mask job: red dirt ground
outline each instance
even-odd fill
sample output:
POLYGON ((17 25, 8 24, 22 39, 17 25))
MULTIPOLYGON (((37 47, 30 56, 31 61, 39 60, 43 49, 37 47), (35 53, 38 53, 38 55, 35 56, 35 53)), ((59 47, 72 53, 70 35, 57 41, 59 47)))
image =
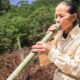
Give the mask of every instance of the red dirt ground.
MULTIPOLYGON (((55 68, 54 64, 50 64, 46 66, 41 67, 39 64, 38 58, 34 58, 32 62, 27 66, 25 68, 16 78, 16 80, 53 80, 53 74, 56 67, 55 68)), ((19 53, 19 51, 15 51, 11 53, 1 54, 0 55, 0 80, 6 80, 8 77, 16 68, 25 57, 27 54, 28 56, 28 54, 30 50, 30 48, 26 48, 26 50, 25 48, 23 53, 19 53)))

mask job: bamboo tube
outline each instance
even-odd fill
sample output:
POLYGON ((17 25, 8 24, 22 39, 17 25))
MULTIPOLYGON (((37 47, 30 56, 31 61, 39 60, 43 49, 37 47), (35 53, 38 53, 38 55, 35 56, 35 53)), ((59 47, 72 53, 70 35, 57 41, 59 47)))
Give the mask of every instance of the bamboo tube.
MULTIPOLYGON (((26 67, 24 66, 27 66, 33 58, 35 55, 36 57, 36 53, 30 52, 29 54, 23 61, 11 74, 7 79, 8 80, 14 80, 19 73, 26 67)), ((45 42, 45 44, 54 33, 55 31, 52 32, 50 32, 47 34, 46 35, 41 41, 41 42, 45 42)), ((59 24, 55 27, 57 28, 56 30, 57 32, 60 28, 59 24)))

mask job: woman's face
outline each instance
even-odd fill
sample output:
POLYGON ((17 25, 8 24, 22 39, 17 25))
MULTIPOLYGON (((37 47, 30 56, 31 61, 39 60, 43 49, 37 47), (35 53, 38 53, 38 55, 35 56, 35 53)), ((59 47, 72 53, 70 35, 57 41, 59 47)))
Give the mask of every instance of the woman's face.
POLYGON ((73 26, 73 24, 77 17, 77 15, 73 14, 72 15, 69 13, 69 9, 70 7, 66 5, 62 4, 60 4, 56 7, 55 14, 55 20, 57 24, 58 22, 61 26, 62 31, 69 32, 70 32, 73 26))

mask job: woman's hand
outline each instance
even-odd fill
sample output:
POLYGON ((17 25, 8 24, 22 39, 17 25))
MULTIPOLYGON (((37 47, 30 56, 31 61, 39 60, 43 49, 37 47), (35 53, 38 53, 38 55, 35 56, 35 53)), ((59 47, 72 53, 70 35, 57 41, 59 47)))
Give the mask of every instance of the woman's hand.
MULTIPOLYGON (((57 26, 59 25, 55 24, 52 24, 54 25, 51 25, 48 29, 46 33, 47 34, 52 31, 52 32, 57 30, 57 26)), ((55 33, 56 33, 56 32, 55 31, 55 33)))
POLYGON ((54 39, 54 36, 59 32, 55 31, 57 30, 57 27, 55 27, 59 25, 55 24, 52 24, 54 25, 51 25, 48 29, 46 33, 47 34, 50 32, 54 32, 53 35, 49 40, 50 41, 54 39))
MULTIPOLYGON (((44 53, 48 54, 50 50, 51 49, 49 45, 43 42, 37 42, 36 44, 32 46, 32 50, 30 51, 37 53, 44 53)), ((56 30, 57 29, 56 25, 57 27, 57 24, 52 24, 54 25, 51 25, 48 29, 46 33, 47 34, 52 31, 52 32, 56 30)), ((57 32, 54 33, 54 34, 55 35, 57 32)), ((51 39, 52 39, 52 38, 51 37, 51 39)))
POLYGON ((48 54, 50 50, 50 46, 47 44, 43 42, 37 42, 36 44, 32 46, 32 50, 30 51, 37 53, 44 53, 48 54))

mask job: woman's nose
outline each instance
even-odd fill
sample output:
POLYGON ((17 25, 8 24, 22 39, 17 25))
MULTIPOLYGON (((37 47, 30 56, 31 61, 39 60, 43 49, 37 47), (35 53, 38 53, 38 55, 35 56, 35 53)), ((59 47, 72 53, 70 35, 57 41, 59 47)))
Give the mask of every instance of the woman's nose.
POLYGON ((57 17, 56 19, 56 23, 60 23, 60 19, 61 21, 60 17, 57 17))

